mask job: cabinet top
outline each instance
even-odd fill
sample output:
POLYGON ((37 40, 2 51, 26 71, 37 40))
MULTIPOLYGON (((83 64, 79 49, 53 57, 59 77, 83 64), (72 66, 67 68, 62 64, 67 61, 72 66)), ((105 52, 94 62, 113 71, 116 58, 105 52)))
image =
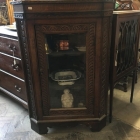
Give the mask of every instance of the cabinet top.
POLYGON ((37 17, 40 18, 41 16, 37 14, 48 14, 49 17, 55 15, 51 15, 54 14, 60 16, 60 14, 67 17, 73 14, 73 16, 85 15, 86 17, 90 15, 91 16, 112 16, 112 14, 114 7, 114 0, 38 0, 40 1, 34 0, 24 0, 18 1, 12 1, 11 4, 13 4, 14 10, 14 14, 15 18, 28 18, 30 15, 30 17, 34 14, 36 14, 36 18, 37 17))
POLYGON ((75 3, 90 2, 114 2, 114 0, 16 0, 14 1, 15 0, 11 1, 11 4, 17 4, 24 3, 22 4, 27 3, 62 3, 60 2, 65 3, 75 3))

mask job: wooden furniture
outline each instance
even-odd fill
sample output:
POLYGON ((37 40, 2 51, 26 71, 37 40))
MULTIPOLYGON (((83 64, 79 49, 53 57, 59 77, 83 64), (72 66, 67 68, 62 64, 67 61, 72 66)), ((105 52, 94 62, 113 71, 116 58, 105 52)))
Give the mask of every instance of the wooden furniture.
POLYGON ((10 4, 10 1, 12 0, 6 0, 6 2, 8 10, 9 23, 12 24, 14 23, 12 22, 15 22, 13 10, 13 5, 10 4))
MULTIPOLYGON (((116 0, 115 9, 113 10, 118 11, 133 10, 131 9, 135 10, 138 10, 140 8, 138 8, 136 3, 133 3, 136 1, 128 0, 116 0)), ((129 74, 129 75, 124 77, 120 80, 118 82, 116 85, 116 87, 119 87, 117 88, 124 90, 122 91, 127 92, 128 86, 128 80, 131 76, 132 77, 133 74, 129 74)), ((136 78, 136 84, 137 82, 137 76, 136 78)))
POLYGON ((113 96, 113 92, 115 84, 119 81, 126 76, 131 75, 129 74, 133 73, 132 79, 132 86, 131 91, 130 102, 132 102, 133 98, 134 86, 137 68, 137 58, 139 42, 139 32, 140 18, 140 14, 139 10, 129 10, 127 11, 114 11, 113 14, 112 36, 111 52, 110 75, 110 109, 109 120, 111 123, 112 117, 112 112, 113 96))
POLYGON ((13 31, 6 29, 6 26, 0 26, 0 90, 12 97, 21 103, 27 108, 27 97, 25 83, 24 79, 24 75, 21 58, 21 54, 18 40, 17 33, 16 31, 13 31))
POLYGON ((71 0, 62 0, 32 1, 26 0, 28 1, 12 2, 14 9, 14 14, 18 30, 19 39, 21 52, 22 52, 22 58, 26 75, 26 84, 28 96, 28 101, 31 124, 32 129, 41 134, 46 133, 47 131, 47 127, 58 124, 68 124, 83 123, 89 126, 92 131, 98 131, 106 125, 107 107, 107 101, 109 73, 109 58, 110 42, 111 22, 114 5, 113 0, 108 1, 104 0, 100 1, 96 0, 85 0, 81 1, 71 0), (69 91, 67 98, 64 98, 64 105, 62 106, 63 97, 62 96, 65 91, 69 91))

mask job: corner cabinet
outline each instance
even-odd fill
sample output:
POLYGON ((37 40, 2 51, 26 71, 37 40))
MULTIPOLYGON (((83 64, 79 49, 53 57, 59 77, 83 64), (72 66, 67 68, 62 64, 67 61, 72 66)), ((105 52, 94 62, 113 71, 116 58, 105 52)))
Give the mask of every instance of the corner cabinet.
POLYGON ((106 125, 107 107, 107 99, 109 75, 109 59, 110 39, 112 15, 114 5, 113 0, 85 0, 81 1, 73 0, 59 0, 50 1, 52 0, 40 1, 28 1, 12 2, 14 9, 14 15, 16 20, 20 45, 22 54, 22 58, 24 66, 25 77, 28 97, 28 102, 31 124, 32 129, 41 134, 47 133, 47 127, 60 124, 84 123, 89 126, 92 131, 98 131, 106 125))

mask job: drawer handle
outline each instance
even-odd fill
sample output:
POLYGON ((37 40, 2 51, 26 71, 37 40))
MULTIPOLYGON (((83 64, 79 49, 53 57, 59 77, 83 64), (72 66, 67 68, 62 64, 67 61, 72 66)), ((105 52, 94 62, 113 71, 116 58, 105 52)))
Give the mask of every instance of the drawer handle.
POLYGON ((21 92, 21 88, 16 85, 15 86, 17 92, 21 92))
POLYGON ((12 64, 13 70, 18 71, 19 69, 19 68, 18 64, 12 64))
POLYGON ((16 49, 16 47, 14 45, 13 48, 10 44, 8 47, 10 48, 10 51, 15 51, 16 49))

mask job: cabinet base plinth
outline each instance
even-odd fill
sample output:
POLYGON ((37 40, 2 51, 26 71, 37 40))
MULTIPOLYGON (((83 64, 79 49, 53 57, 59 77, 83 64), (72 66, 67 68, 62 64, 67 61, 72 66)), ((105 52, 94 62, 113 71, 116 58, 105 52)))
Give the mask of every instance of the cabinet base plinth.
POLYGON ((37 121, 31 118, 31 128, 36 132, 39 134, 47 134, 48 130, 47 126, 48 127, 50 127, 50 128, 54 126, 63 126, 61 125, 68 126, 72 126, 72 127, 77 125, 79 124, 83 124, 89 127, 92 132, 97 132, 101 130, 102 128, 106 126, 106 117, 105 117, 101 120, 97 120, 85 121, 87 120, 83 121, 74 121, 76 120, 69 122, 51 122, 51 123, 44 121, 46 120, 41 121, 37 121))
POLYGON ((33 130, 39 134, 47 134, 48 130, 46 123, 37 123, 31 120, 31 126, 32 130, 33 130))

